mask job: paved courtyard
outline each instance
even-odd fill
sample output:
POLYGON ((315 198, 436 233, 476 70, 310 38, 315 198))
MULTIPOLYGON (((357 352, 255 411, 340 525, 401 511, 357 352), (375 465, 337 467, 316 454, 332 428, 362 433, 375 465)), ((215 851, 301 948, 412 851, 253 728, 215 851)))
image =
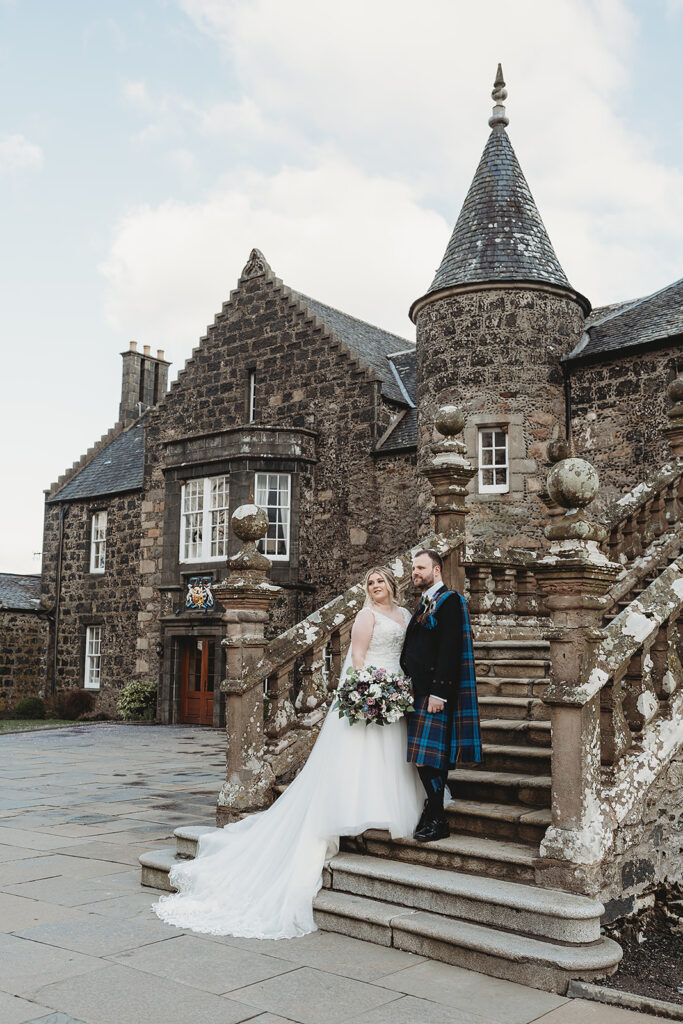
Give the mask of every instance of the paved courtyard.
POLYGON ((98 725, 0 737, 0 1024, 215 1024, 284 1024, 290 1020, 302 1024, 526 1024, 646 1024, 660 1019, 580 1000, 572 1000, 342 936, 318 932, 300 939, 274 942, 198 936, 161 923, 150 909, 157 893, 141 887, 137 857, 143 851, 171 844, 173 829, 181 824, 212 824, 215 796, 224 771, 223 734, 186 727, 98 725))

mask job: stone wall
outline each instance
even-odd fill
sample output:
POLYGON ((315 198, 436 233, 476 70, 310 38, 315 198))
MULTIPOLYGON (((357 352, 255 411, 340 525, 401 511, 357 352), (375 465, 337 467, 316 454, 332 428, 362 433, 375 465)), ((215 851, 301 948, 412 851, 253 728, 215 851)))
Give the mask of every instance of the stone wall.
POLYGON ((683 753, 679 753, 649 789, 643 801, 639 801, 616 833, 613 847, 603 867, 602 890, 599 896, 606 906, 605 923, 640 910, 644 896, 652 892, 661 884, 683 883, 683 753))
MULTIPOLYGON (((101 689, 98 696, 97 710, 115 710, 117 692, 127 683, 138 677, 135 671, 138 645, 147 645, 146 638, 138 639, 138 623, 141 595, 139 575, 141 494, 134 493, 68 503, 64 523, 64 533, 56 683, 57 690, 83 687, 86 626, 102 625, 101 689), (91 518, 94 512, 107 509, 107 540, 105 573, 90 574, 90 550, 91 518)), ((43 601, 51 608, 55 601, 59 525, 59 505, 46 503, 43 556, 43 601)), ((55 627, 51 625, 46 676, 51 677, 55 627)))
POLYGON ((45 671, 47 647, 47 621, 44 615, 33 612, 0 609, 0 715, 12 714, 16 704, 22 697, 44 695, 45 671))
POLYGON ((588 458, 598 470, 601 486, 597 505, 606 505, 655 472, 672 454, 662 433, 669 404, 666 395, 666 387, 677 376, 677 367, 683 357, 683 346, 674 349, 645 352, 583 364, 571 364, 573 434, 578 455, 588 458))
POLYGON ((273 612, 277 630, 292 624, 354 582, 369 566, 414 543, 422 520, 414 458, 409 453, 378 458, 372 453, 396 409, 381 394, 381 382, 337 339, 305 312, 298 298, 268 273, 242 279, 158 409, 151 414, 147 438, 145 493, 142 508, 143 555, 139 564, 145 597, 139 636, 148 643, 138 656, 138 675, 155 671, 155 664, 149 653, 159 635, 158 616, 171 616, 183 590, 177 586, 182 573, 210 571, 218 580, 226 574, 222 564, 178 564, 177 544, 164 547, 163 539, 180 516, 179 489, 172 485, 168 454, 181 438, 209 437, 215 452, 184 461, 185 477, 230 473, 230 511, 248 499, 254 472, 266 470, 292 473, 294 533, 290 563, 274 563, 270 578, 288 588, 273 612), (289 449, 267 450, 272 441, 259 436, 259 428, 276 428, 293 436, 289 449), (253 426, 248 422, 248 382, 251 369, 256 373, 256 412, 253 426), (229 451, 229 433, 243 428, 241 451, 229 451), (161 602, 155 605, 157 589, 175 587, 163 592, 161 602))
POLYGON ((420 460, 427 458, 427 445, 432 439, 434 415, 439 405, 450 402, 462 405, 468 417, 465 433, 469 459, 478 463, 477 427, 504 425, 509 437, 510 461, 510 493, 479 494, 477 477, 470 484, 468 503, 474 508, 467 528, 476 540, 492 541, 515 547, 539 548, 547 512, 540 497, 548 465, 546 459, 547 441, 565 432, 565 400, 561 357, 572 349, 583 333, 584 317, 579 305, 562 294, 535 289, 502 287, 471 291, 435 298, 417 312, 419 437, 420 460))

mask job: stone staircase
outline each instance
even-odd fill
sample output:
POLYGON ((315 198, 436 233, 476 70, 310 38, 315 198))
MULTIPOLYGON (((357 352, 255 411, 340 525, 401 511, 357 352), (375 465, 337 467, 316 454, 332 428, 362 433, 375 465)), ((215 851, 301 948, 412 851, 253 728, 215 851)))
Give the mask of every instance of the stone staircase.
MULTIPOLYGON (((536 639, 483 641, 474 644, 485 757, 481 766, 452 771, 449 782, 453 798, 446 808, 453 834, 448 839, 422 845, 411 839, 392 840, 388 833, 371 829, 359 837, 343 839, 340 852, 324 871, 323 887, 315 900, 315 917, 320 927, 563 994, 572 979, 601 977, 614 970, 622 954, 619 945, 599 934, 603 905, 591 899, 543 887, 537 869, 539 843, 550 823, 550 770, 551 736, 548 708, 539 699, 549 679, 548 643, 536 639)), ((168 871, 177 858, 193 857, 202 827, 176 829, 176 850, 159 850, 141 856, 142 884, 168 890, 168 871)))

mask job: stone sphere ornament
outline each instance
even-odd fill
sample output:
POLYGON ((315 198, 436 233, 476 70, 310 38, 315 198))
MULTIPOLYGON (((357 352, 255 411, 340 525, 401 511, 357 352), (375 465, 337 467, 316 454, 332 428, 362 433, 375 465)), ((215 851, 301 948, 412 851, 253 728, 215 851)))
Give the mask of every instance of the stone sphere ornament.
POLYGON ((554 464, 547 477, 547 490, 552 500, 562 507, 569 509, 577 509, 585 507, 593 501, 599 491, 599 480, 597 472, 593 466, 584 459, 576 458, 568 458, 554 464))
POLYGON ((466 416, 464 411, 461 407, 454 405, 444 405, 439 408, 436 413, 434 423, 436 428, 439 433, 446 437, 455 435, 462 431, 466 421, 466 416))
POLYGON ((254 504, 243 504, 236 509, 231 518, 232 529, 238 538, 245 542, 254 542, 262 538, 267 534, 269 523, 268 517, 265 511, 254 504))
POLYGON ((669 411, 669 416, 677 417, 683 414, 683 377, 679 376, 668 385, 667 390, 667 395, 673 407, 669 411))

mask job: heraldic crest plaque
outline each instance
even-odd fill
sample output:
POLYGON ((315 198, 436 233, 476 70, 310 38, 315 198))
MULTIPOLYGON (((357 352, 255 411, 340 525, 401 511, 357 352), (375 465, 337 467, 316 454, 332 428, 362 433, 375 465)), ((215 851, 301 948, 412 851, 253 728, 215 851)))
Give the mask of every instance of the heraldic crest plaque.
POLYGON ((201 577, 193 577, 189 579, 185 605, 186 609, 207 612, 214 608, 214 597, 211 589, 212 579, 211 575, 201 577))

